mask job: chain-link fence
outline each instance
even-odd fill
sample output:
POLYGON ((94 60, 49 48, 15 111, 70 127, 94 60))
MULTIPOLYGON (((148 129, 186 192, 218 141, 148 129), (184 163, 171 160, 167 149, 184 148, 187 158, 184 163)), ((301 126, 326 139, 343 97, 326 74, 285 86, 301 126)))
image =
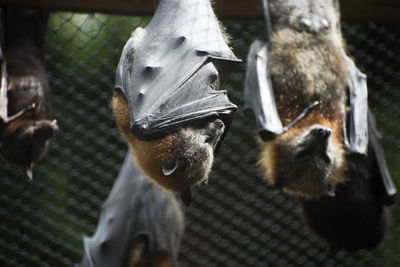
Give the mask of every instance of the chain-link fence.
MULTIPOLYGON (((93 14, 52 13, 47 31, 46 44, 46 57, 52 96, 51 101, 52 107, 51 118, 57 118, 60 129, 46 157, 38 163, 34 171, 34 182, 28 182, 23 171, 2 160, 0 186, 0 266, 70 266, 82 258, 82 234, 92 235, 96 227, 101 204, 107 196, 122 163, 126 148, 117 131, 108 105, 113 91, 115 71, 121 51, 132 30, 139 26, 145 26, 151 18, 145 17, 127 17, 93 14)), ((334 255, 330 254, 327 244, 301 224, 299 210, 293 199, 280 192, 267 187, 254 164, 257 152, 253 126, 239 109, 218 156, 208 185, 194 189, 192 204, 185 209, 186 229, 179 257, 182 266, 400 266, 400 205, 393 206, 388 238, 378 249, 370 251, 362 250, 351 253, 341 251, 334 255)), ((350 53, 355 57, 359 68, 368 74, 370 106, 376 114, 379 129, 384 137, 383 142, 389 166, 396 184, 400 187, 400 126, 400 29, 399 25, 383 25, 372 23, 352 24, 344 23, 343 30, 349 46, 350 53)), ((264 20, 224 20, 235 54, 245 62, 233 72, 225 86, 233 103, 243 106, 242 94, 247 52, 252 41, 265 35, 264 20)))

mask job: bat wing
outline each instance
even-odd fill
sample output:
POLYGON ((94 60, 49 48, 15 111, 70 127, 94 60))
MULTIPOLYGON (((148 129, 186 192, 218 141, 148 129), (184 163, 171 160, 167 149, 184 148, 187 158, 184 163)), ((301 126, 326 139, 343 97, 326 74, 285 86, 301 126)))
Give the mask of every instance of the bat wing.
POLYGON ((348 150, 355 153, 365 154, 367 153, 368 139, 368 122, 367 115, 368 111, 367 86, 366 75, 359 70, 355 65, 354 61, 347 56, 343 51, 343 56, 347 64, 349 76, 348 87, 349 102, 351 110, 349 116, 345 122, 344 128, 345 144, 348 150))
POLYGON ((368 129, 369 137, 368 156, 370 160, 375 167, 375 171, 374 176, 377 180, 378 188, 378 194, 382 199, 383 204, 390 205, 394 204, 395 196, 397 191, 391 177, 387 166, 383 149, 380 143, 380 136, 376 128, 375 121, 374 117, 371 111, 368 111, 368 129))
POLYGON ((256 120, 259 135, 265 141, 273 139, 277 135, 283 133, 283 129, 276 106, 271 80, 268 70, 268 44, 262 41, 256 40, 251 45, 247 60, 247 68, 244 93, 245 107, 245 111, 251 111, 256 120))
POLYGON ((226 43, 210 4, 209 0, 162 0, 159 5, 149 25, 144 29, 138 29, 128 41, 122 53, 116 76, 116 87, 124 93, 129 105, 131 122, 131 130, 139 139, 148 140, 160 137, 167 132, 189 123, 215 116, 221 117, 228 126, 237 107, 230 102, 227 96, 227 92, 221 89, 224 82, 236 63, 241 62, 235 56, 226 43))
POLYGON ((128 152, 116 181, 107 199, 103 204, 97 228, 95 234, 90 237, 84 236, 84 255, 80 266, 85 267, 94 267, 125 266, 125 262, 134 243, 140 238, 144 237, 147 242, 147 250, 160 249, 171 252, 172 256, 177 256, 181 236, 183 232, 183 216, 173 195, 164 191, 159 188, 142 174, 133 164, 132 153, 128 152))

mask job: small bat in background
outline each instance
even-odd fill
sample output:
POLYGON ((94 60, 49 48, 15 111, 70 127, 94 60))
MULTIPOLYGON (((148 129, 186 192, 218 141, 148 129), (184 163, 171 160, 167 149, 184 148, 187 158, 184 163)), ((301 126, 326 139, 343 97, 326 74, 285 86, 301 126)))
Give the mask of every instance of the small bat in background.
POLYGON ((3 23, 4 39, 2 43, 0 108, 0 154, 9 161, 26 169, 28 177, 32 180, 32 170, 34 162, 41 158, 47 149, 50 139, 58 129, 56 120, 51 121, 47 119, 49 111, 49 90, 47 78, 44 66, 44 36, 49 12, 39 9, 28 9, 7 7, 2 10, 3 16, 3 23))
POLYGON ((254 115, 257 123, 261 150, 259 164, 265 171, 266 181, 290 194, 296 196, 302 209, 305 222, 317 233, 328 241, 334 249, 353 249, 374 247, 383 239, 386 226, 386 213, 384 205, 393 204, 396 191, 386 166, 385 159, 372 118, 372 114, 368 109, 366 76, 357 69, 354 63, 346 54, 343 40, 341 35, 338 5, 337 1, 285 0, 264 1, 268 33, 266 42, 254 41, 249 52, 245 88, 245 108, 254 115))
POLYGON ((166 189, 181 193, 182 198, 187 205, 190 201, 191 186, 207 181, 213 161, 214 152, 220 145, 231 123, 236 106, 229 101, 226 91, 221 89, 223 84, 235 64, 240 62, 227 45, 224 34, 208 0, 161 0, 151 21, 145 29, 139 28, 134 31, 123 50, 116 74, 116 84, 111 105, 117 125, 122 135, 130 145, 135 156, 137 165, 147 176, 166 189))
POLYGON ((133 164, 132 152, 128 151, 116 181, 106 201, 104 202, 95 234, 91 237, 84 237, 84 255, 80 267, 124 267, 143 267, 147 266, 162 267, 177 266, 177 257, 184 229, 184 217, 179 204, 173 194, 162 189, 142 174, 133 164))

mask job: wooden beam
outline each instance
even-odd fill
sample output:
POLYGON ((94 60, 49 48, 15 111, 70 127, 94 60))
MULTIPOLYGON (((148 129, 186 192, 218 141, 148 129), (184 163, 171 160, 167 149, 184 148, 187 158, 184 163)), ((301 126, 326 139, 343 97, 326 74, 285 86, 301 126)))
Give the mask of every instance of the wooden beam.
POLYGON ((113 13, 127 15, 152 15, 158 3, 158 0, 0 0, 0 4, 16 6, 41 7, 45 7, 54 10, 81 12, 87 12, 92 13, 96 12, 107 13, 113 13))
POLYGON ((349 21, 368 21, 391 22, 400 21, 400 1, 396 0, 340 0, 341 10, 341 15, 344 20, 349 21))
MULTIPOLYGON (((46 7, 55 10, 85 12, 98 12, 131 15, 152 15, 157 5, 158 0, 0 0, 1 5, 27 6, 32 7, 46 7)), ((400 21, 400 1, 396 0, 341 0, 341 7, 342 19, 349 21, 400 21)), ((219 17, 242 18, 263 18, 261 0, 214 0, 214 7, 219 17)))

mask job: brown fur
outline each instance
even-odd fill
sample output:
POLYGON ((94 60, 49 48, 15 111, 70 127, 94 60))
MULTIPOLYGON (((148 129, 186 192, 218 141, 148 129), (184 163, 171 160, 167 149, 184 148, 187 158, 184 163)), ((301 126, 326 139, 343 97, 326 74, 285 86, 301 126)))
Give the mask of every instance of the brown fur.
POLYGON ((127 262, 126 267, 171 267, 173 266, 173 262, 170 256, 167 252, 163 251, 158 251, 153 254, 155 255, 150 255, 150 259, 148 259, 144 258, 144 249, 145 245, 144 243, 140 241, 133 245, 133 246, 130 252, 127 262))
MULTIPOLYGON (((294 1, 282 0, 270 0, 271 17, 273 30, 271 51, 269 60, 272 82, 280 117, 284 126, 291 122, 307 107, 316 100, 320 103, 308 116, 299 121, 294 127, 274 140, 260 144, 262 150, 259 163, 265 171, 266 180, 290 194, 295 195, 301 209, 303 222, 322 238, 329 242, 332 252, 342 249, 350 250, 374 248, 383 240, 387 229, 388 211, 384 205, 392 202, 383 192, 382 171, 378 165, 375 153, 376 135, 373 123, 369 120, 369 141, 368 154, 348 153, 344 144, 343 128, 345 113, 350 111, 347 98, 348 68, 344 61, 344 44, 338 30, 339 16, 333 1, 298 0, 294 1)), ((378 160, 384 162, 384 157, 378 160)))
POLYGON ((142 141, 136 138, 130 131, 130 121, 128 104, 121 91, 116 91, 113 96, 111 105, 116 123, 122 135, 132 149, 137 166, 148 176, 154 179, 159 184, 164 187, 174 191, 182 191, 181 184, 172 177, 167 177, 163 175, 161 167, 161 160, 166 157, 171 157, 173 156, 171 135, 164 138, 150 141, 142 141))
POLYGON ((167 189, 178 192, 184 191, 192 185, 199 183, 206 180, 211 169, 213 158, 213 152, 211 147, 201 139, 206 137, 190 128, 183 128, 165 137, 149 141, 143 141, 138 139, 131 133, 130 128, 129 108, 126 100, 122 93, 117 90, 114 94, 111 105, 117 125, 122 135, 132 149, 137 166, 149 177, 153 179, 159 185, 167 189), (172 174, 167 176, 163 174, 162 169, 163 161, 177 160, 178 164, 178 168, 172 174))

